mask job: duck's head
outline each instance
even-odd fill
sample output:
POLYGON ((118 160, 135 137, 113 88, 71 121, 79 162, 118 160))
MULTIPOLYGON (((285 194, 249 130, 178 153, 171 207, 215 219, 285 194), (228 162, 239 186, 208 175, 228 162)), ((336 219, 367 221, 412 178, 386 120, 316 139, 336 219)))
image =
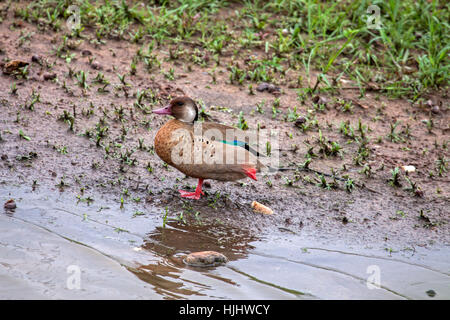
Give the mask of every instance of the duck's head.
POLYGON ((163 115, 172 115, 178 120, 189 123, 193 123, 193 122, 198 120, 198 109, 194 101, 190 98, 186 96, 182 96, 184 97, 179 97, 172 99, 168 105, 163 108, 159 109, 153 110, 153 113, 163 115))

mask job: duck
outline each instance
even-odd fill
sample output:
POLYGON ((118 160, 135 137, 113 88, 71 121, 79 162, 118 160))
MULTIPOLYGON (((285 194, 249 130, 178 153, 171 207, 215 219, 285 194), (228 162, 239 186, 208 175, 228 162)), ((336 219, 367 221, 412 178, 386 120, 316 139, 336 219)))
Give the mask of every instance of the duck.
POLYGON ((155 135, 154 144, 155 152, 161 160, 189 177, 198 179, 198 183, 194 192, 178 190, 182 198, 199 200, 204 193, 202 189, 203 184, 206 179, 221 181, 234 181, 249 178, 257 181, 256 173, 261 171, 263 165, 259 159, 261 155, 250 145, 249 134, 237 128, 216 122, 209 121, 199 122, 199 110, 194 100, 187 96, 174 97, 165 107, 152 111, 157 115, 166 115, 174 117, 162 126, 155 135))

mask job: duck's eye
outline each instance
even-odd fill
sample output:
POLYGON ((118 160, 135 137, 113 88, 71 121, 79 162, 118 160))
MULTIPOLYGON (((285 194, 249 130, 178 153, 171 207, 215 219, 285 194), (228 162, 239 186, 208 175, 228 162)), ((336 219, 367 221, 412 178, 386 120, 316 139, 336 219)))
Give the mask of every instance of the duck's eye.
POLYGON ((175 104, 178 106, 182 106, 184 103, 180 101, 179 101, 175 104))

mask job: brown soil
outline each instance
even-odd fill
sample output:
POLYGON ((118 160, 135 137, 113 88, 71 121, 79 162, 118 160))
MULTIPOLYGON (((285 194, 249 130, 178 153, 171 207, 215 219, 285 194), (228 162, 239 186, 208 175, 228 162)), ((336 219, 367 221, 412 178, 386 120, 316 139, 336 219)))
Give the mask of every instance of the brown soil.
POLYGON ((389 243, 397 241, 410 245, 426 246, 435 242, 448 243, 450 231, 448 172, 439 177, 435 163, 441 155, 448 159, 448 148, 442 148, 449 140, 449 99, 438 95, 433 96, 435 104, 441 103, 439 114, 432 113, 428 106, 413 105, 405 99, 391 100, 377 92, 367 92, 364 98, 360 99, 358 90, 342 90, 326 97, 328 101, 326 109, 315 113, 322 133, 330 141, 338 141, 343 148, 343 156, 320 156, 317 144, 318 132, 317 127, 304 133, 291 122, 281 121, 291 108, 297 105, 297 112, 304 116, 313 106, 311 97, 304 103, 298 102, 296 89, 281 85, 280 106, 281 113, 274 121, 271 106, 276 97, 268 92, 260 92, 250 95, 247 87, 229 84, 226 56, 216 70, 216 84, 205 69, 195 66, 189 71, 184 61, 170 61, 168 48, 157 48, 159 60, 165 59, 160 70, 167 71, 175 65, 175 80, 169 81, 157 68, 149 73, 139 63, 136 75, 127 75, 125 79, 129 86, 123 88, 116 73, 122 75, 129 72, 132 59, 140 45, 112 40, 101 46, 92 45, 86 40, 74 45, 75 59, 69 64, 54 55, 53 50, 61 41, 61 35, 52 32, 42 33, 33 25, 23 22, 13 28, 13 20, 0 23, 0 60, 22 60, 29 63, 27 79, 5 74, 0 75, 0 182, 4 184, 22 184, 39 192, 39 186, 48 185, 93 200, 100 194, 108 195, 112 201, 120 201, 123 195, 125 205, 137 197, 146 200, 146 206, 167 207, 171 217, 184 210, 188 222, 196 223, 195 212, 200 220, 246 229, 255 234, 279 231, 302 233, 317 237, 346 239, 364 243, 379 241, 389 243), (181 199, 177 191, 179 187, 195 186, 196 182, 172 168, 167 168, 152 150, 154 135, 168 118, 144 112, 134 106, 137 90, 151 89, 159 102, 144 97, 144 103, 150 109, 159 107, 171 97, 184 94, 204 103, 207 111, 215 121, 236 125, 241 110, 251 128, 258 123, 281 132, 282 165, 304 163, 307 148, 304 142, 308 140, 318 157, 311 162, 310 168, 328 173, 334 169, 340 177, 348 174, 358 185, 351 193, 347 192, 343 182, 338 181, 338 188, 327 190, 316 185, 315 174, 302 170, 291 186, 286 185, 286 177, 294 181, 294 173, 280 173, 274 176, 260 176, 257 182, 248 180, 236 183, 211 182, 211 188, 205 188, 207 196, 198 201, 181 199), (359 172, 362 168, 352 162, 358 148, 339 132, 341 122, 349 120, 352 127, 357 128, 358 119, 372 130, 368 132, 370 154, 368 160, 373 172, 370 178, 359 172), (402 171, 400 180, 401 186, 391 186, 388 182, 393 168, 412 164, 417 170, 408 176, 422 191, 415 194, 404 189, 409 185, 402 171), (402 121, 395 132, 400 133, 409 123, 411 135, 405 142, 394 143, 387 138, 392 122, 402 121), (86 71, 90 90, 82 90, 74 77, 67 76, 69 68, 86 71), (96 125, 102 117, 109 129, 99 148, 95 142, 96 125), (252 201, 263 203, 276 211, 272 216, 253 213, 250 207, 252 201), (101 93, 96 90, 102 86, 91 83, 100 70, 110 82, 109 92, 101 93), (343 112, 334 99, 350 99, 357 101, 350 112, 343 112), (75 116, 74 131, 69 131, 69 124, 59 119, 65 111, 75 116), (18 47, 21 32, 34 32, 32 39, 18 47), (33 90, 40 95, 40 102, 34 103, 34 110, 29 110, 33 90), (265 100, 265 113, 251 112, 261 100, 265 100), (433 119, 431 134, 422 120, 433 119), (219 111, 211 106, 229 107, 233 113, 219 111), (43 65, 32 61, 32 55, 39 55, 43 65), (90 138, 82 135, 90 129, 95 135, 90 138), (12 94, 10 89, 15 82, 18 94, 12 94), (143 139, 144 150, 138 150, 139 139, 143 139), (128 151, 133 152, 121 161, 120 156, 128 151), (314 183, 305 183, 304 176, 309 176, 314 183), (20 129, 30 140, 19 137, 20 129), (153 169, 152 174, 146 170, 149 164, 153 169), (54 65, 49 69, 44 61, 54 65), (109 154, 104 148, 110 144, 109 154), (63 88, 64 81, 68 89, 63 88))

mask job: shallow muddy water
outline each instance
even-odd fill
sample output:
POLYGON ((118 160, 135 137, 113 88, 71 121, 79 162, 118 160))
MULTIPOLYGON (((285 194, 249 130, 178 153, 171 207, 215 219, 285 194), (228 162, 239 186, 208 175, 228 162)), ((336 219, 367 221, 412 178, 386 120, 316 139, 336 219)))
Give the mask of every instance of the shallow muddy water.
POLYGON ((33 192, 20 186, 10 187, 1 186, 0 191, 0 299, 238 299, 450 299, 450 247, 443 244, 436 244, 427 248, 417 247, 391 251, 381 243, 353 243, 347 240, 330 238, 325 235, 296 234, 284 228, 277 233, 257 235, 221 224, 207 225, 201 222, 187 226, 176 221, 170 221, 163 227, 164 210, 147 205, 126 203, 122 210, 117 202, 104 197, 89 204, 78 200, 73 193, 41 188, 33 192), (213 250, 227 255, 229 261, 226 265, 212 268, 195 268, 186 266, 182 259, 189 252, 213 250), (3 205, 10 197, 15 199, 18 207, 13 211, 4 211, 3 205), (372 285, 378 278, 380 287, 372 285))

